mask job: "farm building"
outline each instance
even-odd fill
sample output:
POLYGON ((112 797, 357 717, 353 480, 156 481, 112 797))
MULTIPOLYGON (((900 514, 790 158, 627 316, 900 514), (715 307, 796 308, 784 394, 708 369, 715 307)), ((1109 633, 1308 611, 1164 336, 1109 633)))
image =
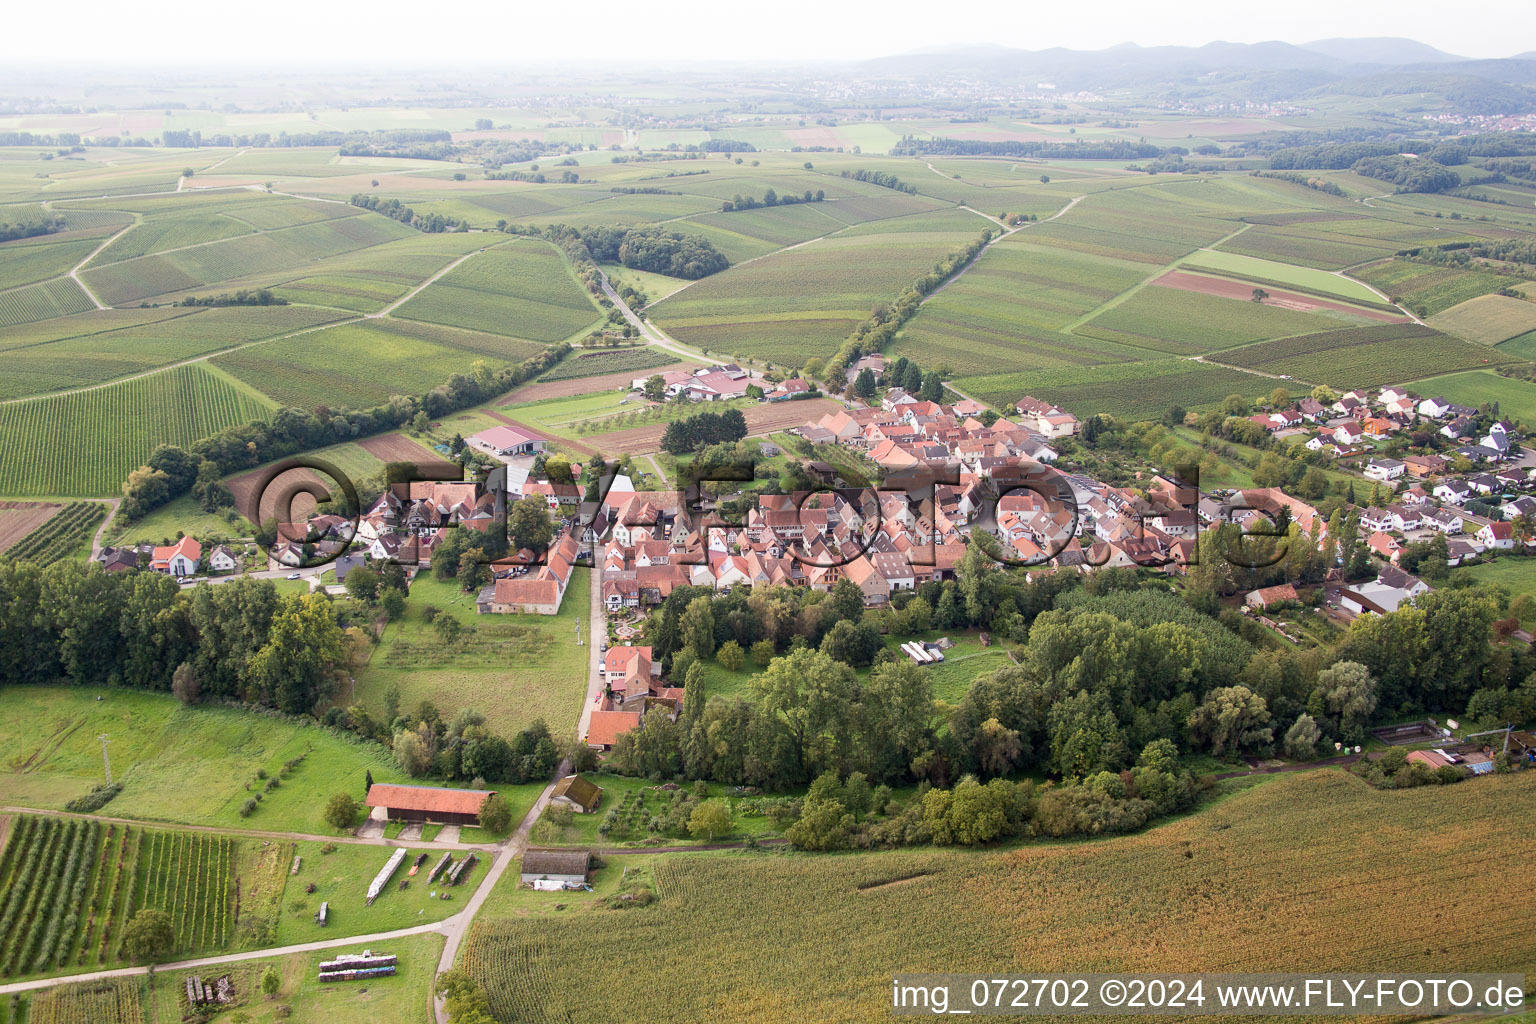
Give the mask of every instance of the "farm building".
POLYGON ((467 438, 471 444, 499 455, 532 455, 544 451, 547 446, 546 441, 520 428, 507 425, 499 425, 467 438))
POLYGON ((1250 607, 1263 609, 1272 604, 1288 601, 1292 602, 1300 600, 1293 586, 1288 583, 1276 586, 1249 591, 1245 596, 1245 603, 1250 607))
POLYGON ((590 869, 590 852, 585 850, 528 850, 523 857, 520 879, 523 884, 533 885, 540 881, 568 884, 581 884, 586 882, 590 869))
POLYGON ((481 808, 494 791, 489 791, 395 784, 376 784, 368 790, 365 805, 375 810, 382 809, 388 820, 466 825, 478 825, 481 808))
POLYGON ((589 813, 597 810, 602 798, 603 790, 590 781, 577 774, 564 777, 556 785, 551 796, 551 804, 571 807, 578 813, 589 813))

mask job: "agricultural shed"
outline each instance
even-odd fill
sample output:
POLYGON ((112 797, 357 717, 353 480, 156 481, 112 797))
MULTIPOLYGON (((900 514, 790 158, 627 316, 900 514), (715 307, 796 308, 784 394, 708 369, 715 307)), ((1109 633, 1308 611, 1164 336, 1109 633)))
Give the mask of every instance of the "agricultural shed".
POLYGON ((438 787, 390 784, 375 784, 368 792, 365 803, 369 808, 383 808, 389 820, 466 825, 478 825, 481 808, 494 791, 487 791, 438 787))
POLYGON ((551 796, 551 803, 572 807, 577 813, 590 813, 597 809, 602 798, 603 790, 577 773, 563 778, 556 785, 551 796))
POLYGON ((541 879, 558 882, 579 884, 586 882, 590 869, 590 852, 585 850, 528 850, 523 857, 520 880, 524 884, 531 884, 541 879))

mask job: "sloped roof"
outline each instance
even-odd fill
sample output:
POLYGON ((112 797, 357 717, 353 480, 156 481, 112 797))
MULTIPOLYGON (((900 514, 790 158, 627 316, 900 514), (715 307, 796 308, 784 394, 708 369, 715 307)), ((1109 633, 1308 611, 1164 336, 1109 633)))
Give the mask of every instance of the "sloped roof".
POLYGON ((529 850, 524 855, 521 867, 521 873, 539 875, 586 875, 590 869, 590 852, 585 850, 529 850))
POLYGON ((598 806, 602 795, 602 789, 580 775, 576 774, 564 777, 556 784, 551 799, 564 797, 576 803, 585 810, 590 811, 598 806))
POLYGON ((495 791, 489 791, 422 786, 377 783, 369 789, 364 806, 443 813, 468 814, 479 814, 485 801, 495 791))

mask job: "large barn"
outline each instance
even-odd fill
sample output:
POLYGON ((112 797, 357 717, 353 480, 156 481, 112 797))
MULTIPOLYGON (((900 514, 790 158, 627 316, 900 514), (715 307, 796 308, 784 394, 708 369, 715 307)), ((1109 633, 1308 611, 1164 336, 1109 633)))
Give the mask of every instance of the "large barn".
POLYGON ((383 808, 390 820, 478 826, 480 812, 485 802, 495 791, 489 791, 395 784, 375 784, 369 790, 364 804, 370 808, 383 808))
POLYGON ((549 886, 539 886, 538 882, 578 885, 585 883, 590 872, 591 854, 585 850, 529 850, 524 855, 521 867, 520 879, 521 883, 541 888, 549 886))

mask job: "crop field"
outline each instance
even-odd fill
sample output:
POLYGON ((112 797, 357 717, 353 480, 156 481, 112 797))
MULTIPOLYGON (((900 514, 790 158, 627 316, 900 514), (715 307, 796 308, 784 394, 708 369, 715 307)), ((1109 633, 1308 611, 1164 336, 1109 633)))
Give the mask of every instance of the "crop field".
POLYGON ((105 303, 119 305, 159 296, 178 298, 190 291, 201 291, 209 286, 267 272, 289 270, 305 263, 411 236, 412 229, 382 216, 370 215, 327 220, 200 244, 161 254, 143 256, 86 270, 81 275, 105 303))
POLYGON ((143 983, 140 978, 111 978, 51 987, 25 997, 25 1019, 32 1024, 70 1024, 88 1020, 94 1024, 145 1024, 146 1019, 142 993, 143 983))
POLYGON ((200 364, 189 364, 102 388, 0 405, 0 435, 8 441, 0 453, 0 492, 13 495, 90 496, 115 495, 130 472, 140 465, 158 443, 188 445, 225 427, 267 417, 273 409, 265 402, 200 364))
POLYGON ((7 374, 0 382, 0 398, 10 398, 97 384, 253 341, 299 331, 338 317, 334 311, 298 306, 222 307, 193 310, 187 315, 154 323, 56 341, 9 348, 5 355, 7 374))
POLYGON ((1141 289, 1129 298, 1102 311, 1074 329, 1077 334, 1169 354, 1198 354, 1259 340, 1337 328, 1339 320, 1325 315, 1299 312, 1273 306, 1162 287, 1154 286, 1141 289))
POLYGON ((324 803, 334 792, 359 789, 366 770, 383 783, 405 781, 385 748, 339 735, 314 725, 307 726, 230 707, 182 705, 169 694, 96 687, 9 687, 0 690, 0 769, 8 802, 41 809, 58 809, 102 780, 101 733, 108 734, 113 778, 126 786, 103 812, 112 816, 187 824, 329 833, 321 815, 324 803), (245 818, 238 811, 245 800, 264 787, 257 774, 263 771, 270 777, 283 776, 281 784, 264 793, 256 812, 245 818), (302 761, 285 774, 284 764, 302 756, 302 761))
POLYGON ((1355 281, 1322 270, 1226 252, 1201 251, 1190 256, 1182 262, 1188 267, 1218 272, 1260 282, 1270 282, 1366 303, 1377 303, 1381 301, 1370 289, 1355 281))
POLYGON ((1325 383, 1338 388, 1373 387, 1415 380, 1433 374, 1513 361, 1503 353, 1456 339, 1415 323, 1347 329, 1259 343, 1224 351, 1210 358, 1225 364, 1293 377, 1308 383, 1325 383))
MULTIPOLYGON (((1260 304, 1267 307, 1291 310, 1297 312, 1337 315, 1339 319, 1400 323, 1409 322, 1409 318, 1399 310, 1390 310, 1385 306, 1368 308, 1336 299, 1322 297, 1312 293, 1283 289, 1271 285, 1263 290, 1265 294, 1260 304)), ((1172 268, 1156 279, 1155 285, 1184 292, 1215 296, 1252 303, 1255 290, 1253 281, 1221 276, 1209 272, 1199 273, 1172 268)))
POLYGON ((1425 394, 1441 395, 1457 403, 1477 407, 1484 403, 1497 403, 1502 415, 1529 424, 1536 423, 1536 384, 1529 381, 1501 376, 1495 372, 1486 370, 1475 370, 1425 379, 1415 385, 1425 394))
POLYGON ((60 278, 0 292, 0 328, 35 322, 82 312, 91 309, 93 304, 82 288, 71 278, 60 278))
POLYGON ((1453 933, 1490 928, 1512 940, 1461 949, 1462 970, 1530 971, 1536 964, 1527 936, 1531 927, 1521 902, 1496 897, 1536 881, 1536 865, 1506 853, 1536 838, 1536 828, 1522 811, 1533 795, 1530 777, 1497 777, 1455 787, 1380 792, 1337 770, 1274 777, 1195 814, 1132 836, 986 852, 933 850, 851 854, 833 857, 738 854, 673 855, 655 861, 656 903, 622 913, 502 916, 475 921, 464 951, 464 963, 486 986, 499 1020, 751 1021, 768 1006, 783 1021, 882 1021, 889 1018, 891 972, 1252 971, 1369 970, 1403 973, 1435 970, 1445 954, 1412 940, 1422 913, 1453 933), (684 947, 705 941, 714 952, 708 972, 636 971, 622 987, 610 983, 611 964, 663 937, 684 947), (1427 831, 1445 841, 1404 846, 1396 837, 1427 831), (1468 867, 1478 863, 1502 865, 1493 875, 1468 867), (786 912, 797 922, 788 939, 781 923, 786 912))
POLYGON ((46 342, 63 340, 114 331, 125 328, 160 322, 191 315, 197 311, 193 309, 172 307, 152 308, 134 308, 126 309, 92 309, 72 315, 6 327, 0 335, 0 352, 46 342))
POLYGON ((1459 304, 1431 318, 1429 322, 1437 329, 1449 334, 1484 345, 1496 345, 1536 330, 1536 303, 1503 295, 1486 295, 1459 304))
POLYGON ((1197 182, 1139 187, 1089 196, 1060 219, 1031 228, 1029 233, 1059 246, 1088 254, 1147 263, 1164 264, 1233 233, 1240 225, 1219 218, 1228 197, 1225 191, 1202 190, 1197 182))
POLYGON ((681 341, 715 352, 739 354, 797 366, 813 355, 827 355, 879 303, 892 298, 946 254, 970 240, 975 235, 945 230, 894 235, 839 235, 738 266, 704 280, 651 307, 652 319, 681 341))
POLYGON ((624 372, 633 378, 648 370, 658 370, 678 363, 677 357, 672 353, 649 347, 631 348, 585 352, 578 350, 539 377, 538 381, 543 383, 593 377, 624 372))
POLYGON ((153 217, 145 220, 119 235, 92 261, 92 267, 98 267, 120 261, 252 233, 256 230, 253 226, 226 214, 210 210, 197 210, 192 212, 153 217))
POLYGON ((954 381, 956 388, 1001 410, 1027 394, 1072 410, 1079 417, 1103 412, 1125 421, 1158 418, 1175 402, 1189 409, 1216 404, 1231 393, 1251 394, 1266 390, 1273 382, 1236 369, 1186 359, 1168 359, 1149 362, 1126 363, 964 377, 954 381))
POLYGON ((559 741, 571 732, 586 692, 589 648, 576 646, 576 618, 588 619, 589 569, 576 568, 558 615, 477 615, 473 594, 464 594, 453 581, 441 584, 424 576, 413 582, 404 618, 388 625, 367 666, 357 673, 355 690, 350 699, 379 715, 390 687, 399 687, 402 707, 414 708, 423 700, 431 700, 447 719, 460 709, 468 706, 486 715, 489 728, 508 737, 542 717, 559 741), (455 645, 444 646, 422 612, 429 605, 460 619, 467 628, 455 645))
POLYGON ((418 334, 413 323, 387 325, 383 319, 341 325, 251 347, 214 358, 213 363, 284 405, 308 410, 320 405, 367 408, 385 401, 393 394, 419 395, 445 382, 455 373, 467 374, 480 358, 499 365, 525 358, 540 347, 497 336, 458 332, 466 342, 483 344, 481 352, 453 347, 420 335, 432 333, 432 324, 418 334), (499 356, 488 350, 494 348, 503 350, 499 356))
POLYGON ((905 355, 925 366, 947 366, 959 374, 1088 365, 1144 356, 1146 350, 1060 333, 1070 323, 1145 279, 1149 270, 1145 265, 1023 240, 1032 230, 993 245, 969 270, 932 297, 902 331, 887 352, 893 357, 905 355))
POLYGON ((1495 292, 1504 287, 1517 287, 1530 284, 1521 279, 1485 270, 1472 270, 1415 263, 1404 260, 1390 260, 1352 271, 1353 275, 1371 284, 1391 297, 1397 297, 1424 316, 1433 316, 1471 299, 1495 292))
POLYGON ((0 244, 0 289, 8 289, 61 276, 89 255, 100 243, 99 238, 91 237, 63 240, 56 235, 18 240, 0 244))
POLYGON ((1525 334, 1509 339, 1498 346, 1499 350, 1522 359, 1536 361, 1536 329, 1525 334))
POLYGON ((362 312, 375 312, 399 298, 463 254, 484 245, 480 236, 466 233, 421 234, 307 263, 297 273, 291 268, 250 278, 249 285, 272 287, 275 293, 293 302, 305 302, 362 312))
POLYGON ((6 553, 24 537, 46 524, 48 520, 60 512, 66 506, 56 502, 32 502, 0 500, 0 554, 6 553))
POLYGON ((571 274, 562 255, 547 243, 529 241, 475 255, 421 292, 395 312, 400 317, 450 325, 541 342, 558 342, 596 321, 597 310, 571 274))
POLYGON ((0 551, 8 559, 46 565, 59 560, 81 555, 89 551, 92 538, 109 511, 109 505, 99 502, 72 502, 11 544, 4 543, 4 509, 0 507, 0 551))
POLYGON ((6 848, 2 873, 6 876, 4 909, 5 939, 0 945, 0 976, 13 977, 107 963, 121 958, 122 929, 137 910, 150 907, 166 911, 172 917, 177 952, 189 953, 226 946, 235 923, 234 840, 212 834, 151 830, 81 819, 22 815, 6 848))

